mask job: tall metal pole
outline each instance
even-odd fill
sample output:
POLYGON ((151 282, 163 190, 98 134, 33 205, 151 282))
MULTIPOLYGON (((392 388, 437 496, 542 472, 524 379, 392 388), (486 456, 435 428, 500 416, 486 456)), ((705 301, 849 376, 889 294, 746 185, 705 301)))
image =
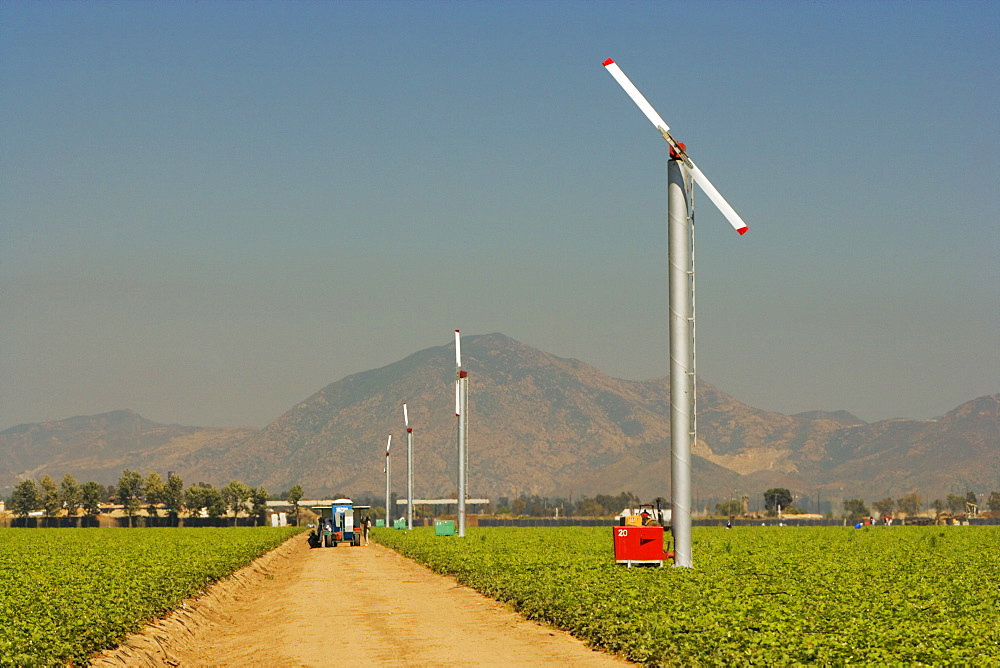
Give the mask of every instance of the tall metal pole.
POLYGON ((391 528, 391 522, 390 503, 391 499, 390 492, 390 481, 391 473, 390 466, 391 462, 390 457, 390 451, 392 434, 390 434, 388 438, 385 459, 385 468, 384 468, 386 477, 385 498, 386 526, 387 528, 391 528))
POLYGON ((413 530, 413 455, 412 451, 413 445, 412 436, 412 428, 407 428, 407 463, 408 467, 407 478, 407 494, 408 498, 406 519, 407 517, 407 528, 413 530))
POLYGON ((413 529, 413 430, 408 428, 406 431, 406 529, 413 529))
POLYGON ((465 394, 463 382, 467 375, 462 369, 460 339, 460 331, 455 329, 457 378, 456 381, 456 405, 458 457, 458 482, 457 501, 458 537, 465 537, 465 503, 466 495, 465 484, 465 419, 465 394))
POLYGON ((691 549, 691 464, 690 457, 694 399, 693 380, 694 341, 692 334, 694 323, 692 289, 693 273, 691 247, 692 223, 689 215, 687 170, 680 159, 671 159, 668 163, 668 236, 669 292, 670 408, 672 527, 674 538, 674 567, 693 567, 691 549))
POLYGON ((408 530, 413 530, 413 473, 412 428, 409 427, 407 405, 404 401, 403 405, 404 423, 407 433, 407 500, 408 498, 406 517, 408 530))
POLYGON ((469 467, 469 457, 468 442, 469 438, 468 405, 468 384, 469 380, 467 371, 463 370, 460 374, 461 400, 461 408, 462 438, 461 442, 463 466, 464 470, 461 500, 462 508, 461 516, 462 522, 460 536, 465 536, 466 516, 466 502, 468 497, 469 477, 468 471, 469 467))

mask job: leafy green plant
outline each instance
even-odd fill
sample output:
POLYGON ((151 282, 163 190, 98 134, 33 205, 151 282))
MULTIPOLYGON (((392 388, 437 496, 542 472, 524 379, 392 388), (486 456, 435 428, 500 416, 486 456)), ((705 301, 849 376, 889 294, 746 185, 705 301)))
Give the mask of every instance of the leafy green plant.
POLYGON ((5 530, 0 546, 0 665, 59 665, 84 663, 97 651, 115 646, 128 633, 140 629, 145 622, 165 614, 183 601, 285 541, 301 529, 295 527, 273 528, 243 528, 176 528, 133 530, 63 529, 5 530))
POLYGON ((464 539, 434 536, 431 529, 406 531, 376 530, 375 539, 487 595, 512 604, 526 616, 568 630, 592 645, 648 665, 903 663, 993 665, 1000 662, 1000 538, 996 527, 899 527, 870 529, 765 527, 726 529, 695 527, 692 534, 696 569, 627 568, 614 564, 612 528, 471 528, 464 539))

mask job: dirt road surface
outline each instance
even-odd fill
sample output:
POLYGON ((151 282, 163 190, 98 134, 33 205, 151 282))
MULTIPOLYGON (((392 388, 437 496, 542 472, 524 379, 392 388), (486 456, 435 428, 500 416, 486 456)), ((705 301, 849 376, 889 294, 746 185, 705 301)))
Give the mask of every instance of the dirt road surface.
POLYGON ((93 666, 417 666, 511 666, 515 665, 622 666, 631 665, 607 654, 592 650, 568 634, 527 621, 507 607, 378 545, 309 549, 303 536, 298 536, 216 586, 211 591, 128 639, 118 649, 95 658, 93 666))

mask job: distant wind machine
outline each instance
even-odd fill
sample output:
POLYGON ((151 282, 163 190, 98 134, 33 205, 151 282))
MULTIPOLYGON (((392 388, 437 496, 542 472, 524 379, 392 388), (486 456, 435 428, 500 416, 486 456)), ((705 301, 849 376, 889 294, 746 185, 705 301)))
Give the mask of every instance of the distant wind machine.
POLYGON ((385 461, 384 472, 386 477, 385 498, 385 506, 386 514, 385 527, 391 527, 390 506, 391 499, 390 494, 391 465, 390 452, 392 435, 391 432, 388 436, 385 455, 385 461))
POLYGON ((455 413, 457 420, 458 461, 458 491, 457 498, 458 536, 465 537, 468 458, 467 430, 468 426, 467 414, 468 410, 468 372, 462 368, 460 330, 455 330, 456 369, 457 373, 455 393, 455 413))
POLYGON ((406 429, 407 437, 407 508, 406 517, 407 529, 413 530, 413 430, 409 425, 407 405, 404 401, 403 406, 404 425, 406 429))
POLYGON ((673 138, 666 123, 610 57, 602 64, 656 128, 670 147, 670 158, 668 162, 668 227, 671 462, 672 527, 674 538, 674 566, 692 568, 691 539, 691 443, 697 439, 695 371, 694 252, 693 198, 692 181, 698 185, 741 236, 749 229, 747 225, 686 153, 685 146, 673 138))

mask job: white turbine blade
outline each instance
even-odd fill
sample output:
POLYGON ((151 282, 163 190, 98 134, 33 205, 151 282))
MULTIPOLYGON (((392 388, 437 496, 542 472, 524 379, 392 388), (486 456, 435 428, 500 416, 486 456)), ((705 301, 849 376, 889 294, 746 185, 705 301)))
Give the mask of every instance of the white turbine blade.
POLYGON ((389 434, 387 444, 386 453, 386 457, 390 456, 389 455, 389 451, 391 446, 391 442, 392 434, 389 434))
POLYGON ((460 397, 460 382, 456 380, 455 389, 455 416, 461 416, 460 397))
POLYGON ((455 337, 456 359, 456 367, 462 367, 461 355, 460 330, 455 330, 455 337))
POLYGON ((745 234, 748 230, 748 226, 708 179, 700 169, 689 158, 687 162, 693 178, 696 183, 700 186, 705 193, 740 235, 745 234))
POLYGON ((749 230, 747 225, 694 163, 683 149, 669 133, 669 128, 645 98, 632 83, 613 60, 609 58, 603 63, 606 68, 618 82, 651 122, 660 130, 664 138, 679 155, 689 167, 694 179, 739 234, 744 234, 749 230))
POLYGON ((405 401, 403 404, 404 424, 407 428, 408 426, 408 419, 407 404, 405 401))
POLYGON ((669 127, 652 106, 613 60, 609 58, 603 63, 607 70, 616 80, 654 126, 665 131, 669 131, 669 127))

